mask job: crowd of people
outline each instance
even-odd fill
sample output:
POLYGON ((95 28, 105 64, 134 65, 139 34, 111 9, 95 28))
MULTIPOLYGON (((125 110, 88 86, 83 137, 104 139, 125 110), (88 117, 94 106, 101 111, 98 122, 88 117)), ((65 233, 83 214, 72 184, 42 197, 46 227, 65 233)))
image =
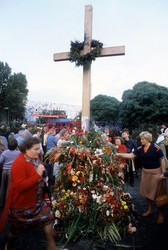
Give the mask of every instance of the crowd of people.
MULTIPOLYGON (((17 133, 12 132, 8 126, 4 137, 0 134, 0 212, 1 216, 0 221, 0 230, 2 230, 7 219, 10 230, 9 239, 7 245, 8 249, 12 249, 13 243, 16 238, 21 231, 36 227, 43 228, 46 236, 48 250, 56 250, 60 249, 55 244, 53 233, 53 228, 54 214, 50 205, 51 188, 54 184, 59 172, 61 166, 57 163, 53 164, 46 160, 44 165, 45 154, 54 147, 63 147, 68 144, 69 130, 64 128, 58 132, 54 127, 46 126, 41 128, 29 124, 17 133)), ((136 140, 131 137, 128 129, 124 129, 120 132, 118 131, 112 135, 109 127, 105 127, 101 134, 102 142, 111 148, 111 152, 118 158, 123 166, 124 176, 124 181, 134 188, 134 178, 141 176, 140 188, 140 192, 147 200, 147 209, 143 214, 144 217, 149 216, 153 213, 153 205, 157 197, 166 193, 165 179, 168 175, 168 159, 168 125, 164 124, 159 128, 157 140, 153 142, 152 134, 147 131, 141 132, 139 136, 140 140, 136 140)), ((160 207, 157 221, 158 225, 164 222, 164 208, 160 207)))

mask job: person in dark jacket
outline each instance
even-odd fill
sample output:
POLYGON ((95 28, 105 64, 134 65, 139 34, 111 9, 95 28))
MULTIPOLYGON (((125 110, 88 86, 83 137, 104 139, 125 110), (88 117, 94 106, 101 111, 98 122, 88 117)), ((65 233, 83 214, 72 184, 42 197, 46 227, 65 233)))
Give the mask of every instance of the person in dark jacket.
MULTIPOLYGON (((123 130, 122 133, 122 138, 124 139, 125 145, 127 149, 127 153, 130 153, 136 150, 134 149, 137 149, 137 143, 132 139, 130 139, 129 135, 129 131, 127 130, 123 130)), ((134 160, 132 159, 128 159, 127 162, 128 167, 127 170, 127 174, 129 181, 130 185, 133 186, 134 186, 134 170, 135 172, 134 160)), ((127 177, 126 178, 127 180, 127 177)))

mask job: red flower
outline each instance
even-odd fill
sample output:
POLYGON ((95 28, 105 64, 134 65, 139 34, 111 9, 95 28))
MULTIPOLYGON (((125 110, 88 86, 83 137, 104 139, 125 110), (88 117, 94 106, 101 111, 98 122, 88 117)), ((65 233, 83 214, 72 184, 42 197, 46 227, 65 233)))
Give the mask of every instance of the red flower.
POLYGON ((84 176, 80 177, 80 179, 81 183, 85 181, 87 179, 85 178, 87 177, 84 176))

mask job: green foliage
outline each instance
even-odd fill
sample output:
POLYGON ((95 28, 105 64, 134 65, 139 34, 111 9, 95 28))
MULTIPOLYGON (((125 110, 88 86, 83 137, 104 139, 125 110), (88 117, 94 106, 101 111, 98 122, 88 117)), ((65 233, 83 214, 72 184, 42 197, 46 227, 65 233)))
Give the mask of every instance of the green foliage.
POLYGON ((92 99, 91 102, 91 118, 92 118, 96 121, 117 121, 119 117, 119 107, 120 103, 116 98, 104 95, 99 95, 92 99))
POLYGON ((160 124, 164 122, 168 122, 168 88, 153 83, 145 82, 146 81, 135 84, 132 90, 128 90, 124 91, 122 98, 122 101, 120 105, 120 118, 123 122, 124 126, 130 128, 131 130, 140 126, 146 128, 151 127, 151 124, 155 125, 160 124))
POLYGON ((5 106, 5 90, 8 84, 9 79, 11 74, 11 70, 7 63, 4 64, 3 62, 0 62, 0 111, 1 109, 2 111, 5 106))
POLYGON ((5 107, 8 107, 9 112, 10 116, 10 120, 17 119, 15 118, 24 119, 25 107, 28 93, 26 76, 24 74, 20 73, 15 73, 11 76, 11 70, 7 63, 0 62, 0 111, 3 111, 5 107))
POLYGON ((90 63, 94 60, 100 55, 101 49, 103 47, 103 43, 100 42, 96 40, 92 40, 91 44, 91 48, 92 48, 90 52, 86 54, 82 55, 80 53, 84 48, 84 42, 80 43, 82 42, 77 41, 73 42, 71 40, 70 56, 70 61, 75 63, 77 67, 89 64, 90 63))

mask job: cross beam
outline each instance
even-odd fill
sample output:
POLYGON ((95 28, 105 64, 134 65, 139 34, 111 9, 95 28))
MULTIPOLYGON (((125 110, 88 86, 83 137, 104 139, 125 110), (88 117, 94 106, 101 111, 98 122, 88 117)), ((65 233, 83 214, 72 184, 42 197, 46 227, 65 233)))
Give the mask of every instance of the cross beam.
MULTIPOLYGON (((125 55, 125 46, 117 46, 113 47, 106 47, 101 49, 100 55, 99 57, 116 56, 125 55)), ((62 52, 60 53, 56 53, 53 55, 53 59, 55 62, 60 61, 66 61, 70 59, 69 53, 71 52, 62 52)), ((84 51, 82 50, 80 54, 82 55, 80 56, 84 55, 84 51)))
MULTIPOLYGON (((83 66, 83 81, 82 102, 82 126, 85 130, 89 130, 90 110, 90 106, 91 86, 91 63, 88 64, 83 66)), ((90 5, 86 5, 85 8, 84 32, 84 48, 81 52, 81 55, 87 54, 91 51, 92 31, 92 6, 90 5)), ((125 46, 117 46, 115 47, 110 47, 102 48, 99 57, 116 56, 125 55, 125 46)), ((63 52, 61 53, 55 53, 53 57, 54 62, 61 61, 66 61, 70 59, 69 52, 63 52)))

